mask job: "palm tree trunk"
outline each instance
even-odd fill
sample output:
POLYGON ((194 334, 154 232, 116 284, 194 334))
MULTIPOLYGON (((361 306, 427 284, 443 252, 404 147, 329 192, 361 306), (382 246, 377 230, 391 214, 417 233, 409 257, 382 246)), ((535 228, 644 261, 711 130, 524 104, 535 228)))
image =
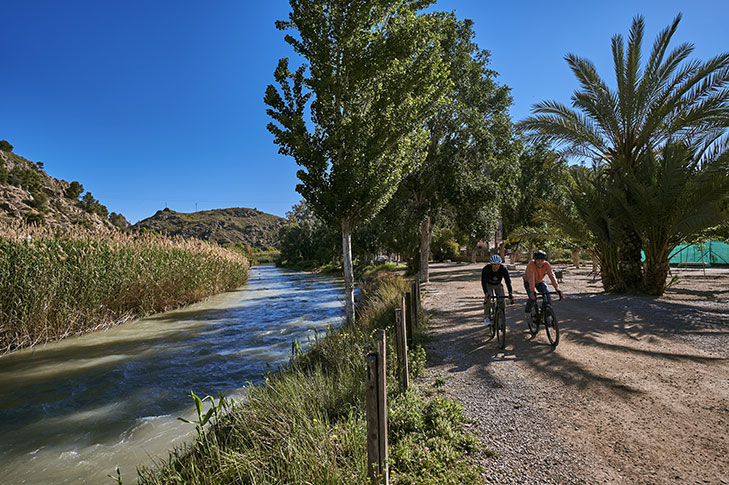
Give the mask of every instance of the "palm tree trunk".
POLYGON ((354 298, 354 281, 351 242, 352 226, 349 221, 342 221, 342 237, 343 259, 343 267, 345 287, 345 306, 346 322, 351 325, 355 323, 354 298))
POLYGON ((615 281, 618 285, 617 291, 624 291, 630 293, 638 293, 642 290, 643 284, 643 269, 641 259, 641 238, 635 230, 629 227, 626 227, 618 252, 619 256, 619 274, 617 275, 618 281, 615 281))
POLYGON ((645 293, 649 295, 660 296, 665 292, 667 276, 669 271, 669 263, 667 259, 663 261, 647 264, 645 275, 644 288, 645 293))
POLYGON ((670 268, 669 261, 669 257, 674 247, 665 237, 658 236, 658 237, 648 241, 645 249, 646 257, 646 264, 644 277, 643 290, 647 295, 661 296, 665 291, 667 278, 670 268))

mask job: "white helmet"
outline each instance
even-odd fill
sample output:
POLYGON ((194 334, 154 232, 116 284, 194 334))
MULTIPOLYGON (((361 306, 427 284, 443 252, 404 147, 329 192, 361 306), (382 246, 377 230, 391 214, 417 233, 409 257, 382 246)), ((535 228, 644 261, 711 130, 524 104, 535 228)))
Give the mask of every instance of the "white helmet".
POLYGON ((503 262, 502 261, 501 257, 497 254, 491 255, 490 262, 496 264, 503 262))

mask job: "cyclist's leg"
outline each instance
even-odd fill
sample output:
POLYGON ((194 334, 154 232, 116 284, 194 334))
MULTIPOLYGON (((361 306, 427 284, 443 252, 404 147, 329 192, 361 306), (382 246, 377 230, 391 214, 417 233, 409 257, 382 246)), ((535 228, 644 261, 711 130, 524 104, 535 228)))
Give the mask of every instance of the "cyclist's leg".
POLYGON ((487 283, 487 287, 493 298, 494 294, 495 295, 502 298, 494 298, 494 304, 498 302, 498 307, 504 307, 504 302, 503 298, 505 295, 503 285, 488 285, 487 283))
POLYGON ((536 290, 540 293, 544 293, 545 295, 546 300, 548 304, 551 304, 551 295, 548 294, 550 290, 546 282, 542 281, 542 282, 536 284, 535 286, 536 290))
POLYGON ((526 304, 525 311, 526 314, 530 314, 532 309, 533 301, 531 298, 531 293, 528 282, 524 280, 524 285, 527 295, 527 300, 526 304))

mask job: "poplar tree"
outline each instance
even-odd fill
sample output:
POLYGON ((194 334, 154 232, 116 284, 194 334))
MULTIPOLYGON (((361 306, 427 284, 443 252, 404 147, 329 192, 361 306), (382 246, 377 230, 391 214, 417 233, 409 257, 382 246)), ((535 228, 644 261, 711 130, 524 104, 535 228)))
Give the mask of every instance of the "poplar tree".
POLYGON ((420 9, 432 4, 433 0, 365 0, 353 1, 331 0, 290 0, 291 11, 287 20, 275 23, 278 29, 289 32, 284 39, 305 62, 292 71, 287 57, 280 60, 274 74, 278 86, 268 85, 264 99, 273 122, 268 125, 281 154, 292 156, 301 168, 297 173, 300 182, 296 188, 316 214, 331 225, 341 228, 347 321, 354 323, 354 282, 351 243, 352 230, 373 216, 389 201, 403 175, 422 160, 427 136, 424 124, 441 98, 441 92, 449 82, 441 63, 437 22, 431 14, 417 14, 420 9))

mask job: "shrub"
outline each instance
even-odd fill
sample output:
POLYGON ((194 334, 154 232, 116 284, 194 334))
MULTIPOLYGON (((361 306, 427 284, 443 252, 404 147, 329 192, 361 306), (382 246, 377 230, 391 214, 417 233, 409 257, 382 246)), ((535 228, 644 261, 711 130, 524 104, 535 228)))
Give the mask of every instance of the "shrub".
POLYGON ((434 260, 441 262, 449 259, 454 260, 458 258, 460 249, 459 245, 450 229, 444 228, 434 235, 431 246, 431 250, 434 260))
POLYGON ((40 212, 44 212, 47 206, 48 198, 46 194, 42 190, 32 189, 30 193, 32 200, 29 201, 29 205, 34 208, 39 210, 40 212))
POLYGON ((0 140, 0 150, 3 151, 12 152, 12 151, 14 147, 6 140, 0 140))
POLYGON ((30 212, 25 214, 24 218, 25 222, 31 225, 43 225, 45 222, 45 217, 43 214, 35 212, 30 212))
POLYGON ((72 199, 77 199, 83 193, 84 189, 83 185, 76 181, 72 181, 67 189, 66 188, 65 195, 66 197, 72 199))
POLYGON ((12 185, 18 186, 30 191, 35 190, 41 190, 41 179, 39 173, 31 169, 21 168, 16 164, 10 172, 8 178, 9 183, 12 185))
POLYGON ((82 197, 81 202, 81 207, 86 211, 93 214, 96 214, 103 218, 108 218, 108 209, 92 196, 91 192, 86 192, 86 194, 82 197))
POLYGON ((109 220, 111 224, 121 229, 125 230, 130 227, 130 223, 126 219, 121 213, 111 212, 109 215, 109 220))

